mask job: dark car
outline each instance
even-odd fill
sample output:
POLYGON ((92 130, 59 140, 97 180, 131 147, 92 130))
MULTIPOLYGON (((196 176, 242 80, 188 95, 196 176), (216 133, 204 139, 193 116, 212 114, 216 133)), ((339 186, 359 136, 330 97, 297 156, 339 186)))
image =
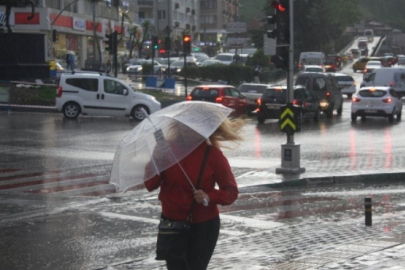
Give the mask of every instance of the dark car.
POLYGON ((340 115, 342 114, 343 106, 343 100, 341 92, 340 92, 338 83, 336 79, 332 74, 324 73, 312 73, 304 73, 298 74, 295 85, 301 85, 312 91, 319 99, 320 107, 322 112, 326 114, 328 118, 331 118, 333 114, 333 110, 337 110, 337 114, 340 115))
MULTIPOLYGON (((258 107, 257 116, 257 120, 260 124, 264 123, 266 119, 280 119, 280 108, 286 105, 287 101, 287 86, 271 86, 266 89, 261 98, 257 100, 258 107)), ((319 121, 320 112, 319 99, 309 90, 302 86, 295 86, 293 93, 293 100, 292 102, 293 106, 300 108, 302 112, 301 119, 306 119, 310 118, 317 122, 319 121)))
POLYGON ((327 57, 325 60, 325 71, 328 72, 335 72, 339 70, 340 70, 340 62, 335 59, 337 58, 331 57, 327 57))
POLYGON ((337 65, 337 69, 340 70, 342 65, 342 59, 341 55, 337 54, 328 54, 326 57, 326 59, 331 58, 335 59, 336 65, 337 65))
POLYGON ((191 93, 186 97, 186 100, 193 101, 204 101, 218 103, 223 105, 234 110, 231 116, 238 116, 243 114, 247 114, 248 110, 248 100, 234 87, 230 85, 199 85, 193 89, 191 93))

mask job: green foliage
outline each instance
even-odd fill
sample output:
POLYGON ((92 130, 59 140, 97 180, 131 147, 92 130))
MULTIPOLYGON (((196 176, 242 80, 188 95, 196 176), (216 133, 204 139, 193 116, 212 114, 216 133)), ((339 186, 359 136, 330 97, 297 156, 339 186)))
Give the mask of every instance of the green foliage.
POLYGON ((17 84, 11 84, 11 88, 10 101, 13 104, 37 105, 51 106, 55 106, 56 90, 56 86, 46 85, 36 85, 34 84, 21 86, 19 83, 17 88, 17 84))
POLYGON ((364 19, 368 19, 377 20, 383 22, 392 26, 393 27, 401 29, 403 31, 405 31, 405 19, 404 15, 405 5, 405 1, 401 0, 384 0, 386 1, 378 0, 360 0, 360 6, 363 12, 361 17, 364 19))

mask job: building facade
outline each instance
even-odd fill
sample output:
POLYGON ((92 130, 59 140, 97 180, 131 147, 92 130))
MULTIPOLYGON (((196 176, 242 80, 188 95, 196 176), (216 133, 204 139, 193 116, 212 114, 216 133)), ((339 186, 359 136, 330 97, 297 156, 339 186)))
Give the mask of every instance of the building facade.
MULTIPOLYGON (((77 68, 84 68, 87 60, 95 60, 101 63, 106 62, 110 55, 104 50, 105 46, 104 42, 106 34, 116 31, 118 32, 120 42, 118 47, 118 51, 120 55, 124 54, 127 50, 126 43, 130 35, 130 29, 138 19, 138 11, 137 0, 116 1, 106 0, 82 0, 78 1, 66 0, 39 0, 35 10, 35 14, 32 20, 26 19, 32 10, 29 8, 12 8, 9 21, 13 32, 20 33, 43 33, 47 45, 44 52, 46 59, 64 59, 67 52, 74 52, 77 68), (131 22, 127 19, 123 20, 123 12, 130 18, 131 22)), ((0 27, 3 31, 7 31, 5 27, 5 7, 0 5, 0 27)))

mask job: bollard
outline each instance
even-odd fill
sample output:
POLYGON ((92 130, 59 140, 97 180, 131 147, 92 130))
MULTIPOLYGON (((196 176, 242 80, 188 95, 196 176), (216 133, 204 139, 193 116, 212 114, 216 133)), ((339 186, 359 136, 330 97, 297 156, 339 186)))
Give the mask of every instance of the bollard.
POLYGON ((372 199, 370 198, 365 198, 365 225, 368 226, 372 226, 372 199))

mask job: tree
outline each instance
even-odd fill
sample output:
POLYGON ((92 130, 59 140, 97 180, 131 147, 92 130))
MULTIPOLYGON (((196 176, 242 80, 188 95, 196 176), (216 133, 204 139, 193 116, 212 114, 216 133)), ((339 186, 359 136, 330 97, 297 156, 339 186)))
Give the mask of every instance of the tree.
POLYGON ((130 31, 130 36, 129 40, 130 44, 129 49, 130 50, 129 54, 129 58, 132 58, 133 51, 134 49, 138 49, 138 56, 142 58, 142 54, 143 46, 146 40, 150 38, 149 28, 151 23, 147 20, 146 20, 141 24, 142 28, 137 27, 139 26, 134 26, 130 31))
MULTIPOLYGON (((334 43, 338 44, 345 28, 358 21, 358 17, 361 12, 359 6, 360 0, 341 0, 337 1, 323 0, 308 0, 304 1, 294 1, 294 51, 297 53, 303 51, 322 51, 329 46, 334 43)), ((274 14, 274 10, 267 1, 264 8, 266 16, 274 14)), ((267 20, 263 19, 263 31, 261 35, 267 30, 267 20)))

